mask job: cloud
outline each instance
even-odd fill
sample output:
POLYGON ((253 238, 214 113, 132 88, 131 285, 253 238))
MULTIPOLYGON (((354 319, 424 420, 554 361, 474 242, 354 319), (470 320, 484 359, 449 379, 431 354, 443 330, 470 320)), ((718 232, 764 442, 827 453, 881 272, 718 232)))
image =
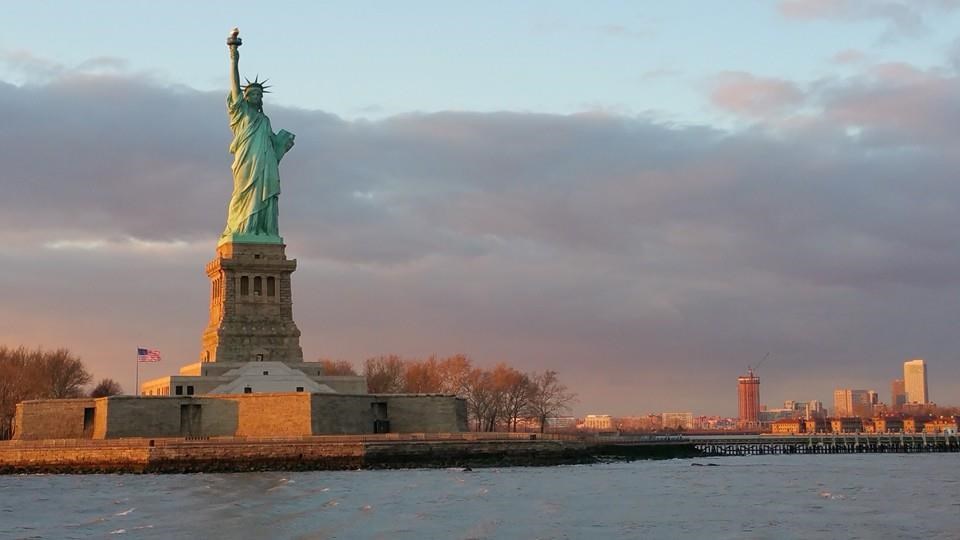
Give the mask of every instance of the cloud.
POLYGON ((121 72, 128 71, 129 63, 126 59, 116 57, 103 56, 85 60, 76 66, 76 71, 87 72, 110 71, 121 72))
POLYGON ((777 6, 781 15, 788 19, 801 20, 815 20, 820 19, 846 21, 877 20, 888 23, 887 38, 902 37, 915 37, 926 33, 928 29, 925 23, 925 16, 957 10, 960 6, 960 1, 956 0, 781 0, 777 6))
POLYGON ((744 72, 724 72, 717 77, 710 98, 714 105, 730 112, 747 117, 763 118, 778 115, 800 105, 804 99, 804 93, 796 84, 782 79, 758 77, 744 72))
POLYGON ((922 149, 928 146, 944 147, 958 142, 957 126, 960 121, 960 111, 956 96, 960 90, 960 85, 956 76, 943 73, 939 70, 921 70, 907 64, 887 63, 872 66, 862 74, 825 85, 821 89, 820 101, 826 119, 833 124, 855 127, 862 137, 873 143, 922 149))
POLYGON ((0 64, 12 73, 18 74, 27 82, 39 84, 45 84, 71 75, 113 73, 124 73, 129 71, 129 62, 125 59, 116 57, 104 56, 87 59, 73 66, 70 66, 54 60, 36 55, 31 51, 24 49, 16 49, 12 50, 0 49, 0 64))
POLYGON ((948 61, 950 65, 955 71, 960 72, 960 38, 954 40, 948 48, 946 53, 948 61))
MULTIPOLYGON (((960 198, 955 151, 960 90, 956 75, 887 63, 850 77, 807 86, 741 73, 724 74, 713 96, 717 104, 739 114, 789 115, 802 104, 806 121, 729 132, 708 126, 675 127, 624 114, 437 113, 399 115, 376 121, 349 121, 321 112, 265 105, 274 126, 296 133, 298 144, 282 164, 281 231, 299 266, 294 278, 295 313, 307 355, 360 359, 376 354, 472 353, 481 364, 505 360, 525 369, 557 369, 591 409, 617 414, 671 408, 733 413, 733 378, 768 350, 774 353, 765 367, 766 400, 828 398, 836 379, 883 389, 905 356, 926 356, 939 375, 932 394, 956 395, 960 367, 952 363, 960 270, 955 231, 960 230, 960 198)), ((66 73, 44 84, 0 85, 0 161, 4 166, 0 204, 0 291, 0 342, 71 346, 104 375, 126 373, 130 347, 147 338, 177 364, 195 360, 206 315, 209 282, 203 272, 223 224, 232 181, 223 95, 163 86, 131 75, 66 73)))
POLYGON ((845 49, 838 52, 832 56, 831 61, 838 64, 857 64, 861 63, 866 59, 866 55, 862 51, 855 49, 845 49))
POLYGON ((808 133, 815 132, 845 133, 859 138, 864 147, 892 147, 921 149, 930 146, 940 147, 958 142, 958 133, 955 126, 960 122, 960 111, 955 97, 960 91, 960 79, 940 68, 921 69, 909 64, 891 62, 865 66, 856 74, 845 77, 828 77, 802 85, 791 81, 765 78, 742 72, 726 72, 717 76, 709 95, 710 102, 717 108, 762 128, 782 132, 808 133))
POLYGON ((28 50, 22 49, 14 50, 0 50, 0 62, 10 70, 14 72, 23 74, 32 80, 48 81, 62 74, 65 70, 63 64, 47 58, 40 57, 28 50))

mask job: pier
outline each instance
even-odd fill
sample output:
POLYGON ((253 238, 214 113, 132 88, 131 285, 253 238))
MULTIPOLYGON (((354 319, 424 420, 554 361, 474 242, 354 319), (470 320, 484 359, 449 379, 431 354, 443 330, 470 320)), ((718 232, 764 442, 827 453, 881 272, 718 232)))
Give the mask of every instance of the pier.
POLYGON ((858 454, 881 453, 960 452, 960 435, 953 433, 941 433, 937 434, 921 433, 911 434, 903 433, 866 434, 862 433, 819 433, 815 434, 771 435, 690 436, 686 438, 702 456, 732 456, 782 454, 858 454))

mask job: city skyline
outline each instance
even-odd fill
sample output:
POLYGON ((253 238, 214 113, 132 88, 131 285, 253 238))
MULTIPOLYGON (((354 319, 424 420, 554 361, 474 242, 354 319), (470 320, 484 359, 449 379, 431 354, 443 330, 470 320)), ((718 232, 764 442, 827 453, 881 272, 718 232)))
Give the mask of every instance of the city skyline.
POLYGON ((70 348, 98 377, 113 377, 132 390, 137 346, 160 349, 165 361, 144 368, 141 379, 158 377, 199 358, 209 284, 202 270, 222 226, 230 190, 229 130, 224 119, 226 33, 239 25, 250 50, 242 75, 268 77, 274 85, 263 106, 275 122, 297 133, 297 149, 284 164, 281 232, 299 267, 293 283, 305 357, 353 361, 393 353, 409 358, 464 353, 488 368, 503 360, 523 371, 555 370, 580 399, 574 413, 676 411, 737 415, 733 380, 771 351, 759 375, 769 404, 794 399, 831 401, 835 388, 888 389, 906 360, 921 357, 936 367, 928 395, 943 406, 960 393, 956 314, 960 312, 960 258, 953 232, 960 229, 960 184, 956 181, 960 91, 960 7, 951 2, 883 0, 884 10, 853 0, 787 0, 728 8, 690 1, 635 7, 614 3, 459 7, 429 2, 366 11, 346 3, 261 11, 256 3, 230 3, 236 19, 224 19, 224 4, 194 6, 190 17, 115 1, 82 6, 65 2, 8 5, 9 28, 0 37, 0 158, 5 196, 1 202, 0 344, 70 348))

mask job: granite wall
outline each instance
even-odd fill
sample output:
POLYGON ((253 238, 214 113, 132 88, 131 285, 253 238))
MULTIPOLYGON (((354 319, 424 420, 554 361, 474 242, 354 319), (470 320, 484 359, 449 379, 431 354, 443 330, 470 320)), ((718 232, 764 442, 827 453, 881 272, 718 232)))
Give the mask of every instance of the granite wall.
POLYGON ((229 437, 295 437, 330 434, 370 434, 375 432, 375 420, 382 420, 380 427, 388 426, 391 433, 443 433, 467 430, 465 401, 454 396, 436 395, 360 395, 292 393, 141 397, 122 396, 94 399, 26 401, 18 405, 14 438, 21 440, 52 439, 100 439, 181 437, 186 438, 229 437))
POLYGON ((40 439, 81 438, 91 438, 93 434, 89 425, 85 434, 84 425, 84 409, 92 409, 95 416, 95 400, 91 398, 81 399, 37 400, 25 401, 17 404, 15 415, 14 438, 27 440, 40 439))

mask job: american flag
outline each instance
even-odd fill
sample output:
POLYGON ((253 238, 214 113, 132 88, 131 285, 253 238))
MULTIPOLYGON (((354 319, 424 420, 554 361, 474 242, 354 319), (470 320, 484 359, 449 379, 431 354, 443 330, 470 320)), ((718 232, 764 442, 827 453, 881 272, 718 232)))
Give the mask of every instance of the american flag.
POLYGON ((137 348, 137 362, 159 362, 161 358, 160 352, 157 350, 142 348, 137 348))

